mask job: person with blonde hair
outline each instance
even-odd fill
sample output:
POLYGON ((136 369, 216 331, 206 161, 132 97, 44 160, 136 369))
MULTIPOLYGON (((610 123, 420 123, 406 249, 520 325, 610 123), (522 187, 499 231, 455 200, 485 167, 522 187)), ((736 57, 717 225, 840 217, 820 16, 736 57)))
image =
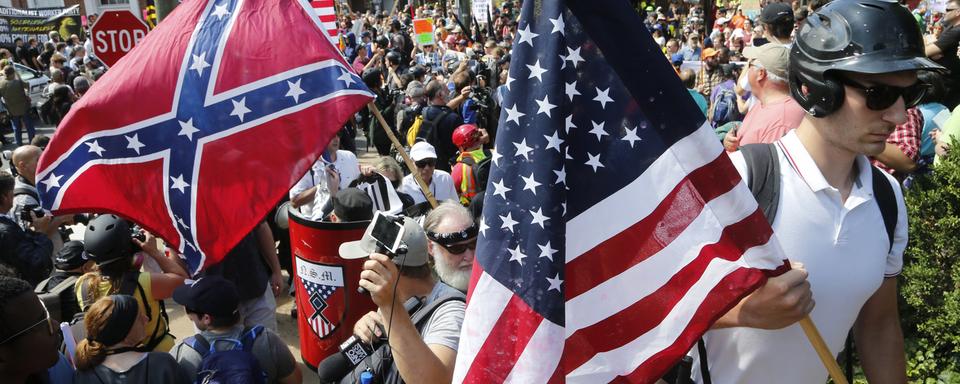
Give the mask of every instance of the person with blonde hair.
POLYGON ((78 343, 76 354, 77 373, 75 379, 76 384, 97 383, 155 383, 172 384, 189 382, 187 375, 171 355, 163 352, 139 352, 137 346, 146 334, 147 317, 134 297, 125 295, 111 295, 101 298, 89 308, 84 318, 86 337, 78 343))

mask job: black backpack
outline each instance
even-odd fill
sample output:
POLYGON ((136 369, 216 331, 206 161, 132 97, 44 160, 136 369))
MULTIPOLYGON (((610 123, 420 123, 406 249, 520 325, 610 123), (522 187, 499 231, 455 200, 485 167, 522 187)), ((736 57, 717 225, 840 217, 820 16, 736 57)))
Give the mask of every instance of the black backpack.
POLYGON ((266 374, 259 362, 252 352, 254 343, 258 336, 264 332, 264 328, 261 324, 250 328, 245 328, 241 334, 241 339, 218 339, 212 344, 199 333, 184 340, 184 344, 190 347, 200 354, 202 359, 197 371, 195 383, 200 384, 262 384, 266 382, 266 374), (233 344, 233 348, 228 350, 219 350, 215 349, 216 343, 229 342, 233 344))
POLYGON ((448 115, 453 112, 448 109, 444 108, 436 115, 434 119, 427 119, 426 116, 426 108, 422 111, 423 120, 416 134, 416 142, 423 141, 430 143, 436 147, 437 146, 438 138, 437 128, 448 115))

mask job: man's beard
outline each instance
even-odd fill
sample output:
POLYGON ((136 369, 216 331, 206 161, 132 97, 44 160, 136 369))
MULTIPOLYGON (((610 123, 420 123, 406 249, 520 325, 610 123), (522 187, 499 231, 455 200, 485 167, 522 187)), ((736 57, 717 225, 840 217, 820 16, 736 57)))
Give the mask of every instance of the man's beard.
POLYGON ((468 287, 471 275, 471 270, 462 271, 456 266, 450 265, 446 263, 446 258, 442 256, 435 258, 435 269, 437 274, 444 283, 461 291, 466 292, 468 287))

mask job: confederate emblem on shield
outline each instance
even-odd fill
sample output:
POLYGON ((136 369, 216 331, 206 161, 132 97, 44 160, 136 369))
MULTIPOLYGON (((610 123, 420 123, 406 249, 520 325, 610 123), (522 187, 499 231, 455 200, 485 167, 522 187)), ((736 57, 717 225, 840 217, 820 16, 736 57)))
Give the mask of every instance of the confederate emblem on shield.
POLYGON ((309 326, 319 338, 323 339, 332 333, 341 323, 345 314, 346 298, 344 291, 343 266, 321 264, 308 261, 298 257, 296 259, 298 276, 302 286, 297 288, 297 297, 298 305, 309 326))

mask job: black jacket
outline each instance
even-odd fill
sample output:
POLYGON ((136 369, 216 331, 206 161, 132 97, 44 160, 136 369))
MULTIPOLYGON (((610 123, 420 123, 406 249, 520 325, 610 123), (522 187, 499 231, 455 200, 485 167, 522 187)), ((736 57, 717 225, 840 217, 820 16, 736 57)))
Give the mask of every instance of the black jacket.
POLYGON ((49 276, 52 269, 53 244, 47 236, 31 231, 25 231, 14 221, 5 215, 0 215, 0 262, 14 269, 19 277, 35 285, 49 276))

